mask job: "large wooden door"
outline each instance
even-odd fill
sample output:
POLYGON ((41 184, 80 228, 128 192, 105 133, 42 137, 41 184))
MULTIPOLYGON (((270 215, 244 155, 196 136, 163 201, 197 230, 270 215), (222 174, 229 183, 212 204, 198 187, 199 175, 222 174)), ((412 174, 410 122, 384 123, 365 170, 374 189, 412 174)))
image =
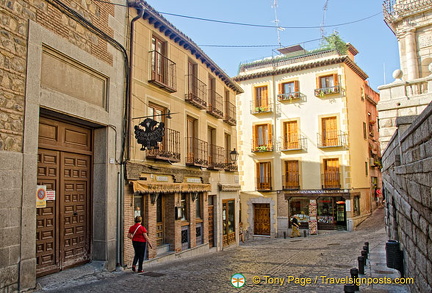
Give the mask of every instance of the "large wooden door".
POLYGON ((254 234, 257 235, 270 235, 270 204, 254 204, 254 234))
POLYGON ((41 117, 39 131, 38 168, 37 179, 39 185, 45 185, 47 190, 55 190, 55 200, 48 200, 45 208, 37 209, 37 228, 36 239, 37 275, 39 276, 59 271, 65 268, 87 262, 90 258, 90 247, 91 195, 90 191, 92 155, 92 133, 89 129, 41 117))

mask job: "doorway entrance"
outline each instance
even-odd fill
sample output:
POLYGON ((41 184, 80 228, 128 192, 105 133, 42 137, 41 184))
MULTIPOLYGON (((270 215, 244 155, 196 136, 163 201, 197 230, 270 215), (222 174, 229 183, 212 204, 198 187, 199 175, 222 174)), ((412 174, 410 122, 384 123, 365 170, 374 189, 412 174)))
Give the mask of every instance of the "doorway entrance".
POLYGON ((59 271, 69 267, 88 262, 90 258, 91 233, 90 229, 91 217, 91 195, 92 133, 91 129, 59 121, 41 117, 39 127, 39 144, 38 151, 37 184, 46 186, 46 191, 55 191, 55 199, 47 201, 45 208, 37 208, 37 220, 36 239, 37 277, 59 271))
POLYGON ((270 235, 270 204, 254 204, 254 235, 270 235))

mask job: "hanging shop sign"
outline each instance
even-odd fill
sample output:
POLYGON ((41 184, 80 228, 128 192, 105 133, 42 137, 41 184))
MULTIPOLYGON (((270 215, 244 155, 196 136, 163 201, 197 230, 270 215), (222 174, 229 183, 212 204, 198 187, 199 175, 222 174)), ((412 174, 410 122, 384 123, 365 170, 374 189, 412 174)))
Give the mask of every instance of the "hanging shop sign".
POLYGON ((138 143, 142 145, 140 151, 155 149, 159 149, 158 142, 162 142, 165 130, 163 122, 159 122, 154 120, 150 118, 146 118, 144 121, 134 127, 135 131, 135 137, 138 143))
POLYGON ((45 208, 46 206, 46 199, 47 195, 46 190, 46 186, 44 185, 39 185, 37 186, 36 195, 36 208, 45 208))

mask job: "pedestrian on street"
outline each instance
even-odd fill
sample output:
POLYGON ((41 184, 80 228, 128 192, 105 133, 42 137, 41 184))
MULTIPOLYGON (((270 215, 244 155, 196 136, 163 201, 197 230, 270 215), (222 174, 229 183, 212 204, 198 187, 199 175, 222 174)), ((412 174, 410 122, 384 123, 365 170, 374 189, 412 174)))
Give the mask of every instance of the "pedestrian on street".
POLYGON ((292 221, 292 232, 290 237, 292 238, 295 237, 300 237, 299 224, 297 217, 298 216, 293 216, 292 221))
POLYGON ((239 224, 239 232, 240 240, 243 244, 245 242, 245 238, 244 233, 243 223, 241 221, 239 224))
POLYGON ((134 248, 135 255, 132 264, 132 271, 136 272, 136 265, 138 261, 138 272, 143 272, 143 263, 147 248, 147 243, 151 249, 153 248, 148 237, 146 228, 141 225, 142 220, 142 216, 135 216, 135 224, 129 228, 128 238, 132 239, 132 243, 134 248))

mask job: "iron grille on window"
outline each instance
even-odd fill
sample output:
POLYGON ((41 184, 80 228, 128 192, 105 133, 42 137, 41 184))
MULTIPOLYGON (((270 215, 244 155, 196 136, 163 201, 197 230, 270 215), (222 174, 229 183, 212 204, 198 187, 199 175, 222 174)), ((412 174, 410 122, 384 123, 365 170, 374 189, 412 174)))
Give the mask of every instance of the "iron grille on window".
POLYGON ((186 96, 186 101, 190 103, 198 108, 202 109, 206 109, 207 107, 207 85, 196 77, 195 75, 187 75, 188 85, 186 96))
POLYGON ((338 147, 347 146, 347 134, 341 131, 335 130, 327 130, 320 133, 318 135, 317 141, 317 146, 321 148, 330 147, 338 147))
POLYGON ((169 161, 174 162, 179 162, 181 157, 180 150, 180 132, 172 129, 166 128, 165 131, 165 135, 163 139, 162 143, 159 144, 159 149, 153 149, 147 151, 147 159, 156 159, 169 161))
POLYGON ((340 172, 328 171, 323 173, 322 175, 322 179, 323 189, 339 189, 341 188, 340 179, 340 172))
POLYGON ((224 121, 230 125, 235 126, 236 124, 236 110, 235 105, 230 102, 227 100, 225 101, 226 109, 224 121))
POLYGON ((299 172, 295 172, 292 171, 288 172, 284 175, 282 177, 282 185, 284 190, 296 190, 300 189, 300 176, 299 172))
POLYGON ((215 91, 210 91, 209 94, 209 103, 207 111, 210 114, 216 117, 217 118, 222 118, 224 117, 223 108, 223 97, 215 91))
POLYGON ((271 181, 271 176, 267 175, 264 175, 257 178, 256 177, 257 186, 257 190, 261 191, 265 191, 272 190, 271 181))
POLYGON ((190 137, 189 138, 188 136, 186 146, 187 144, 187 151, 186 164, 189 165, 203 167, 208 167, 208 143, 202 140, 196 138, 190 137))
POLYGON ((221 170, 224 169, 225 165, 225 148, 211 144, 209 146, 209 161, 208 159, 209 164, 208 168, 211 169, 221 170))
POLYGON ((151 61, 151 76, 149 81, 157 86, 166 90, 169 92, 176 92, 176 64, 165 56, 160 53, 156 51, 150 51, 151 61))

